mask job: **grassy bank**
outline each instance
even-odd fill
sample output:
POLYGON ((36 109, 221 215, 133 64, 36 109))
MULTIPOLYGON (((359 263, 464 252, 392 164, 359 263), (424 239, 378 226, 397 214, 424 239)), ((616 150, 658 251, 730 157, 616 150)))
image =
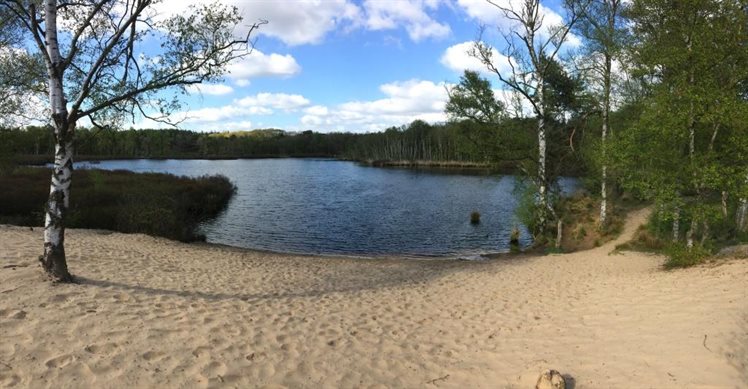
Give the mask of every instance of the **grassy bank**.
MULTIPOLYGON (((67 221, 67 227, 103 229, 129 233, 144 233, 184 241, 194 241, 202 238, 197 232, 198 224, 217 216, 227 205, 235 190, 233 184, 224 176, 211 176, 192 178, 153 173, 134 173, 125 171, 75 170, 70 202, 71 209, 67 221)), ((20 167, 13 169, 0 170, 0 217, 0 223, 33 226, 41 225, 43 218, 43 212, 49 189, 50 169, 20 167)))

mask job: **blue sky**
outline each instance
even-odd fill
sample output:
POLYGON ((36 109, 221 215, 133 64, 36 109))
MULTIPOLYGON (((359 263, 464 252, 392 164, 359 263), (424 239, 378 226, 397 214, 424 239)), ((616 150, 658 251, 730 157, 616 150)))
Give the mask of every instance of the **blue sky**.
MULTIPOLYGON (((435 123, 446 120, 443 110, 447 98, 445 88, 458 81, 464 68, 481 69, 480 65, 466 54, 482 23, 489 29, 488 41, 500 47, 502 40, 494 30, 512 28, 496 8, 484 0, 323 0, 313 1, 291 0, 223 0, 240 8, 247 24, 263 18, 269 22, 258 30, 255 51, 249 56, 232 64, 224 82, 190 89, 183 112, 176 113, 173 118, 182 119, 181 128, 202 131, 248 130, 259 128, 279 128, 291 131, 313 130, 322 132, 339 131, 361 132, 380 131, 388 127, 406 124, 418 118, 435 123)), ((555 3, 544 2, 547 24, 561 21, 562 12, 555 3)), ((161 12, 184 12, 186 2, 166 0, 161 12)), ((158 128, 162 125, 145 120, 135 123, 135 127, 158 128)), ((502 0, 506 5, 519 4, 521 0, 502 0)))

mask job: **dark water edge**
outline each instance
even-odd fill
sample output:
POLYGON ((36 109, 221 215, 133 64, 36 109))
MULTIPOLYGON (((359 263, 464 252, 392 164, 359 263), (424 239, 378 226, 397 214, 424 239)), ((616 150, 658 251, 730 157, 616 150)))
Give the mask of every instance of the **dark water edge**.
MULTIPOLYGON (((190 176, 224 174, 237 186, 238 191, 226 210, 214 220, 203 224, 201 228, 210 243, 261 251, 299 255, 359 257, 391 257, 421 259, 449 258, 482 259, 484 255, 508 252, 511 229, 517 222, 513 212, 517 202, 514 193, 515 177, 474 170, 377 168, 331 159, 253 159, 249 160, 118 160, 76 164, 76 168, 120 169, 142 172, 161 172, 190 176), (478 210, 482 216, 480 225, 469 224, 469 213, 478 210)), ((520 225, 522 246, 531 245, 531 237, 520 225)), ((564 178, 561 184, 570 191, 576 186, 576 180, 564 178)))

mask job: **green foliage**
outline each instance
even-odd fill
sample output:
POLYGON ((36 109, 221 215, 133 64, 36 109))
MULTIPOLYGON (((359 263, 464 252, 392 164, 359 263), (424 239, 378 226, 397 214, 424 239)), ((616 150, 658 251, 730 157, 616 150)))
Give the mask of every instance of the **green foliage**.
MULTIPOLYGON (((75 172, 77 184, 71 194, 71 210, 65 225, 74 228, 86 228, 105 229, 129 233, 142 233, 185 241, 200 239, 197 230, 199 224, 216 216, 225 208, 234 193, 235 189, 228 179, 222 176, 191 178, 155 173, 139 174, 123 171, 80 170, 75 172)), ((43 223, 43 209, 48 193, 50 171, 42 168, 20 168, 11 174, 0 174, 0 186, 7 189, 0 191, 0 222, 34 226, 43 223)))
POLYGON ((476 123, 485 124, 498 124, 504 114, 504 104, 496 99, 490 83, 487 79, 481 77, 477 72, 469 70, 465 70, 458 84, 448 90, 449 98, 445 108, 445 112, 452 121, 470 120, 476 123))
POLYGON ((700 246, 695 246, 690 249, 680 244, 671 244, 664 251, 668 258, 668 259, 664 264, 665 269, 682 268, 693 266, 702 263, 705 259, 711 255, 710 251, 700 246))
MULTIPOLYGON (((515 196, 519 200, 515 211, 515 215, 518 221, 527 227, 528 231, 537 239, 539 238, 542 231, 539 231, 538 222, 537 224, 538 216, 537 187, 533 184, 526 180, 522 180, 517 183, 514 190, 515 196)), ((536 243, 544 243, 542 242, 536 241, 536 243)))

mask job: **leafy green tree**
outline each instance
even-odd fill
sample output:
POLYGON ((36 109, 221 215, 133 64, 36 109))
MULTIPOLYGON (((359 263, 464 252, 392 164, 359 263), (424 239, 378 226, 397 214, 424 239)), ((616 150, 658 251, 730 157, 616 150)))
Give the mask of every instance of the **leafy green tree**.
POLYGON ((693 247, 696 234, 701 234, 701 243, 709 238, 711 222, 727 220, 728 207, 728 195, 740 197, 745 193, 745 178, 748 171, 747 149, 748 127, 744 121, 748 104, 741 91, 741 84, 748 76, 748 57, 745 45, 748 40, 748 16, 740 0, 681 1, 675 5, 669 0, 634 0, 629 11, 633 40, 630 51, 640 76, 650 80, 650 93, 643 102, 644 107, 640 121, 630 130, 619 135, 616 153, 623 185, 656 202, 663 216, 672 222, 672 235, 674 242, 682 239, 681 220, 690 221, 684 237, 687 247, 693 247))
POLYGON ((610 124, 611 102, 613 82, 613 60, 622 60, 620 55, 625 31, 621 14, 623 7, 622 0, 591 0, 582 10, 582 16, 574 29, 586 40, 584 50, 591 63, 590 72, 591 77, 594 81, 599 97, 601 117, 601 141, 600 145, 601 153, 601 175, 600 190, 601 198, 599 222, 600 228, 604 228, 607 222, 608 206, 608 168, 606 151, 608 134, 612 130, 610 124))
POLYGON ((475 44, 471 54, 482 62, 505 86, 522 96, 531 107, 536 118, 538 143, 537 164, 537 172, 533 177, 537 190, 538 209, 537 216, 539 229, 544 231, 548 218, 548 213, 554 212, 549 200, 548 192, 549 182, 547 172, 547 142, 546 113, 547 99, 544 87, 552 62, 557 56, 575 23, 581 14, 580 8, 584 6, 574 2, 565 2, 567 14, 565 21, 559 25, 550 26, 546 23, 539 0, 524 0, 518 3, 507 4, 489 1, 490 4, 494 5, 504 18, 517 26, 504 34, 505 46, 504 55, 511 72, 501 72, 500 58, 494 58, 496 50, 489 44, 480 39, 475 44))
POLYGON ((445 111, 450 121, 457 123, 463 122, 459 126, 463 135, 484 159, 498 151, 493 149, 496 145, 500 122, 506 117, 504 104, 496 98, 488 80, 482 77, 475 71, 465 70, 460 79, 459 83, 447 89, 448 95, 448 101, 445 107, 445 111))
MULTIPOLYGON (((217 5, 194 7, 189 12, 164 19, 155 19, 152 0, 89 0, 75 2, 48 0, 42 2, 29 0, 0 0, 0 8, 25 30, 23 41, 32 41, 46 68, 45 77, 55 141, 54 166, 46 209, 44 236, 44 253, 40 259, 45 270, 52 278, 61 281, 72 281, 66 262, 64 243, 65 221, 69 206, 76 124, 85 117, 95 124, 116 123, 125 116, 168 120, 168 113, 179 106, 178 96, 186 85, 219 80, 229 62, 248 53, 248 35, 238 39, 234 35, 234 29, 241 20, 236 9, 217 5), (146 39, 161 49, 153 55, 141 48, 146 39), (62 19, 66 28, 61 29, 62 19)), ((259 25, 249 27, 249 34, 259 25)))

